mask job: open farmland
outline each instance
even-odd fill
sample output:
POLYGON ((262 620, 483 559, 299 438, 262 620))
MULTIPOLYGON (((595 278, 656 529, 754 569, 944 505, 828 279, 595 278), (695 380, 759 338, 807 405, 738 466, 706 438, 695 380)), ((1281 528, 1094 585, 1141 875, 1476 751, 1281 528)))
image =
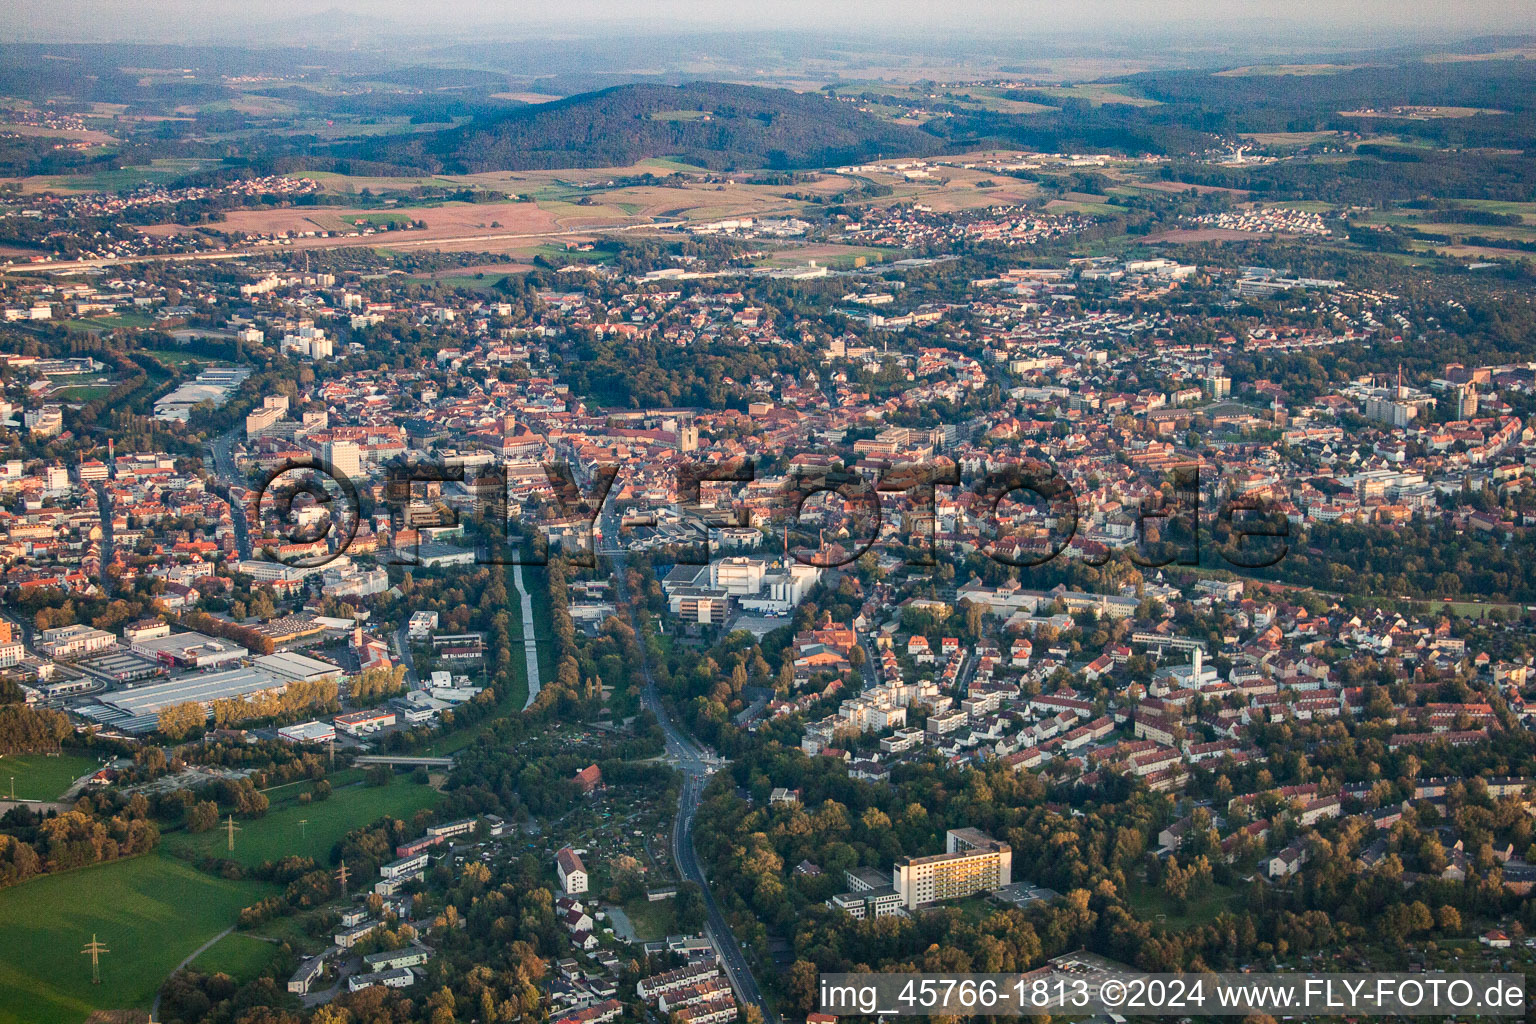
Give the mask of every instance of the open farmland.
MULTIPOLYGON (((350 208, 296 207, 231 211, 219 226, 220 230, 258 234, 361 231, 383 220, 422 220, 428 225, 426 229, 403 232, 416 240, 456 237, 475 231, 539 232, 557 230, 560 226, 554 218, 534 203, 449 204, 427 207, 393 207, 386 210, 350 208)), ((192 229, 166 223, 145 229, 154 234, 184 233, 192 229)))
POLYGON ((272 891, 270 886, 252 882, 233 882, 200 873, 161 854, 149 855, 40 878, 0 893, 0 1014, 0 1024, 78 1024, 95 1009, 148 1007, 163 980, 188 954, 235 922, 238 910, 272 891), (89 960, 79 950, 94 935, 112 951, 101 957, 102 986, 92 985, 89 960))

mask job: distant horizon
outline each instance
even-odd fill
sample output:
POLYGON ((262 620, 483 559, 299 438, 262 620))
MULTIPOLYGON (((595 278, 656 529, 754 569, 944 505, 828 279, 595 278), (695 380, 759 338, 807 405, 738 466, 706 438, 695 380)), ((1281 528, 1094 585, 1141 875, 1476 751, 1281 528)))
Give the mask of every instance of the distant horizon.
POLYGON ((67 0, 24 0, 0 11, 0 40, 9 43, 153 43, 171 45, 237 45, 249 48, 306 46, 363 49, 387 40, 419 45, 532 40, 604 41, 622 35, 656 38, 718 35, 813 34, 827 40, 991 52, 1030 41, 1079 47, 1108 46, 1149 54, 1176 54, 1221 45, 1254 52, 1345 52, 1403 45, 1457 44, 1487 36, 1536 35, 1536 7, 1516 0, 1472 0, 1448 6, 1365 0, 1349 6, 1306 0, 1280 8, 1261 0, 1166 0, 1074 0, 1014 3, 991 0, 956 0, 943 6, 911 0, 853 0, 831 7, 802 0, 741 0, 726 9, 689 0, 655 0, 639 4, 610 0, 568 0, 555 16, 546 5, 480 2, 433 8, 400 0, 339 0, 321 9, 291 0, 276 0, 257 9, 227 2, 67 0), (262 31, 306 29, 305 38, 263 38, 262 31))

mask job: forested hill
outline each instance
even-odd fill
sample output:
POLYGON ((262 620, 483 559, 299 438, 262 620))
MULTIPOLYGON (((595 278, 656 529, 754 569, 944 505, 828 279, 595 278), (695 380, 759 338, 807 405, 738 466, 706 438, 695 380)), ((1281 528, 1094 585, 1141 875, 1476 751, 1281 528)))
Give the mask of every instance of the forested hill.
POLYGON ((925 131, 891 122, 824 95, 722 83, 691 83, 673 87, 649 84, 625 85, 474 120, 455 128, 409 136, 381 137, 337 148, 335 156, 438 173, 474 173, 483 171, 575 167, 626 166, 646 157, 675 156, 711 169, 815 167, 899 155, 919 155, 938 151, 942 142, 925 131))

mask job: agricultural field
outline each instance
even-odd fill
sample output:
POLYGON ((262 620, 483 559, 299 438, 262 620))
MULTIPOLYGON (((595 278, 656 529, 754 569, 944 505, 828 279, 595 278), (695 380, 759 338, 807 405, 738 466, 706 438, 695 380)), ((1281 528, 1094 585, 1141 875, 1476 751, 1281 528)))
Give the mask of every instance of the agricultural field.
POLYGON ((99 768, 100 764, 96 759, 81 755, 63 754, 56 756, 40 754, 13 754, 0 757, 0 797, 10 798, 14 782, 14 795, 19 799, 52 801, 58 799, 76 779, 99 768))
POLYGON ((1311 145, 1320 142, 1338 139, 1338 133, 1330 131, 1300 131, 1296 132, 1251 132, 1239 133, 1241 138, 1262 146, 1275 147, 1295 147, 1311 145))
POLYGON ((1306 64, 1282 64, 1251 65, 1215 72, 1216 77, 1310 76, 1333 75, 1360 69, 1367 66, 1363 64, 1332 64, 1328 63, 1306 64))
POLYGON ((251 867, 289 855, 309 856, 325 862, 335 842, 352 829, 388 815, 408 821, 417 811, 434 806, 440 795, 429 786, 416 784, 405 777, 396 777, 386 786, 355 785, 336 789, 327 800, 308 804, 290 803, 257 819, 238 820, 234 852, 227 851, 227 832, 222 828, 198 834, 181 831, 167 834, 161 842, 168 853, 190 852, 195 856, 227 857, 251 867))
POLYGON ((966 89, 960 93, 948 93, 944 98, 963 103, 968 99, 984 109, 1009 114, 1036 114, 1053 110, 1049 105, 1030 101, 1006 98, 997 94, 1007 90, 988 88, 966 89))
POLYGON ((1159 101, 1145 97, 1135 96, 1126 91, 1126 87, 1116 83, 1104 83, 1092 82, 1072 85, 1032 88, 1030 92, 1060 99, 1074 99, 1083 100, 1093 106, 1100 106, 1106 104, 1118 104, 1143 107, 1160 105, 1159 101))
POLYGON ((1414 120, 1451 119, 1485 115, 1503 114, 1507 112, 1498 109, 1457 106, 1403 106, 1384 109, 1347 110, 1338 112, 1343 116, 1386 118, 1414 120))
POLYGON ((147 165, 131 166, 84 175, 45 176, 20 180, 25 191, 83 192, 124 190, 148 184, 168 183, 217 162, 194 159, 168 159, 156 159, 147 165))
POLYGON ((163 979, 200 945, 234 923, 239 909, 274 891, 271 886, 253 882, 233 882, 206 875, 161 854, 149 855, 40 878, 0 893, 0 1010, 0 1024, 78 1024, 95 1009, 148 1007, 163 979), (89 959, 79 951, 94 936, 111 951, 101 956, 102 985, 92 985, 89 959))

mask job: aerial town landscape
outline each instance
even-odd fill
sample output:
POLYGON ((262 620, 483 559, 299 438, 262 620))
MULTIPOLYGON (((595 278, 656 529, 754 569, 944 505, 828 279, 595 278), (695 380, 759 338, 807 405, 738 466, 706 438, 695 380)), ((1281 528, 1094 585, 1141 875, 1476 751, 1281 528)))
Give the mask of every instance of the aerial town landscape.
MULTIPOLYGON (((39 11, 0 24, 0 1024, 837 1024, 820 979, 837 975, 1006 976, 1106 987, 1145 973, 1382 972, 1536 976, 1536 451, 1536 28, 1492 17, 1479 30, 1385 33, 1327 45, 1211 35, 1201 46, 1102 40, 815 38, 807 26, 696 34, 396 38, 360 6, 279 22, 261 46, 205 28, 71 31, 39 11)), ((1144 1015, 1095 1008, 1063 1018, 1106 1024, 1144 1015)))

